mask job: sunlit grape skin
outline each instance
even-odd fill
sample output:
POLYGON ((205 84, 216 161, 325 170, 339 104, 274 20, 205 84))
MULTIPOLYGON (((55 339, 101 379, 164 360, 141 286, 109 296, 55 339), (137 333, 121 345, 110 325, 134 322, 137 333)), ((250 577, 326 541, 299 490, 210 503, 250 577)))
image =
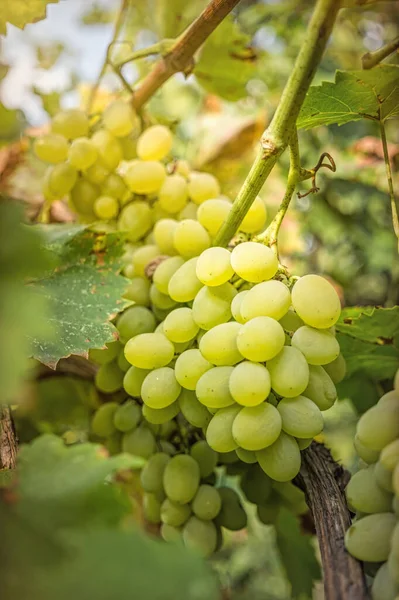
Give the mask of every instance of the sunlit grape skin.
POLYGON ((339 298, 337 293, 331 284, 325 279, 317 275, 310 274, 302 277, 295 283, 292 292, 292 302, 295 310, 304 322, 310 326, 322 329, 326 329, 334 325, 339 317, 341 308, 339 298))

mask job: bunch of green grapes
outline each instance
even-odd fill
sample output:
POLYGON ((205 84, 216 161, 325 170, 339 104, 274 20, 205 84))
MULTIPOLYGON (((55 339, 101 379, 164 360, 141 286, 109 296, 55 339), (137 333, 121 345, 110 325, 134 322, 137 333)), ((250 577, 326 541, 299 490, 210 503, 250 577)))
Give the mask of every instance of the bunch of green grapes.
POLYGON ((363 466, 352 477, 346 489, 347 504, 356 514, 356 519, 346 533, 345 541, 348 551, 358 559, 379 566, 374 578, 371 591, 373 600, 395 600, 399 594, 399 369, 395 377, 393 390, 383 395, 377 404, 362 415, 358 422, 355 440, 355 448, 363 466))

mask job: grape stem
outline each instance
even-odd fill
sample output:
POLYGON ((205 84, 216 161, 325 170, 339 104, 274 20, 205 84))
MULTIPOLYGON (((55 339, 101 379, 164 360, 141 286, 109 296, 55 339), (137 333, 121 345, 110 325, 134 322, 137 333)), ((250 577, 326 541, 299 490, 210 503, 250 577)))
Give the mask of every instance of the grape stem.
POLYGON ((373 52, 367 52, 361 57, 362 69, 370 69, 374 67, 387 57, 398 49, 399 49, 399 36, 393 40, 380 47, 380 48, 373 52))
POLYGON ((261 139, 261 146, 253 165, 243 185, 236 198, 228 218, 217 234, 213 245, 226 246, 237 230, 278 159, 288 146, 297 118, 316 69, 319 64, 334 25, 341 2, 337 0, 317 0, 313 14, 304 37, 303 43, 290 76, 287 82, 280 101, 272 120, 261 139))
POLYGON ((390 199, 391 205, 393 228, 399 244, 399 201, 395 194, 393 185, 393 181, 388 148, 386 135, 384 122, 380 118, 380 131, 383 149, 387 180, 390 199))
POLYGON ((203 11, 174 43, 168 52, 157 61, 153 68, 134 92, 132 103, 136 110, 140 109, 170 77, 179 72, 187 74, 192 71, 194 64, 194 55, 206 40, 209 36, 238 3, 240 0, 211 0, 203 11))
POLYGON ((16 465, 16 459, 18 447, 16 434, 10 408, 5 405, 0 405, 0 471, 5 470, 14 469, 16 465))
POLYGON ((319 544, 323 568, 324 587, 326 600, 367 600, 369 597, 362 564, 353 557, 346 551, 344 541, 345 533, 351 523, 351 517, 346 504, 344 491, 349 479, 349 474, 333 460, 329 451, 324 445, 314 442, 306 450, 301 453, 302 457, 301 471, 294 481, 305 493, 306 500, 312 514, 319 544))

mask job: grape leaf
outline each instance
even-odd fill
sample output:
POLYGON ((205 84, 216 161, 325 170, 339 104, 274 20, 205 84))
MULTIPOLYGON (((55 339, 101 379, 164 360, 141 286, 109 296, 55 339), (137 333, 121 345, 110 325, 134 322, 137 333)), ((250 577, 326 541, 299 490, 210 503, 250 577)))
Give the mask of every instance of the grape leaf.
POLYGON ((24 285, 25 278, 36 276, 48 270, 52 264, 49 253, 45 252, 41 245, 42 240, 39 232, 22 224, 23 210, 21 205, 0 197, 0 294, 1 298, 0 311, 1 334, 0 339, 0 378, 1 382, 0 403, 16 402, 20 385, 28 365, 28 358, 30 351, 28 336, 39 335, 44 338, 49 333, 49 327, 44 322, 45 302, 24 285))
POLYGON ((119 274, 123 249, 123 242, 117 234, 98 235, 82 226, 76 225, 36 226, 45 237, 46 248, 59 260, 57 269, 32 282, 29 287, 48 300, 52 312, 50 320, 53 324, 56 333, 52 339, 43 340, 39 337, 32 339, 33 357, 54 368, 59 360, 72 354, 87 356, 89 348, 102 348, 104 344, 117 336, 116 328, 109 321, 129 304, 122 296, 129 282, 119 274))
POLYGON ((0 16, 0 34, 6 34, 6 24, 9 23, 19 28, 23 29, 26 24, 38 21, 44 19, 46 16, 47 5, 51 3, 58 3, 58 0, 2 0, 0 16))
POLYGON ((312 591, 314 582, 321 579, 321 573, 319 564, 316 558, 311 536, 304 534, 300 529, 298 518, 292 514, 289 510, 282 508, 275 526, 276 532, 276 541, 278 546, 282 561, 292 588, 291 592, 292 598, 307 597, 312 599, 312 591))
POLYGON ((254 75, 256 68, 256 56, 253 50, 249 45, 250 38, 240 30, 231 17, 224 20, 210 36, 205 43, 199 59, 193 72, 202 86, 209 92, 219 95, 223 98, 232 101, 238 100, 246 95, 246 84, 254 75))
POLYGON ((309 90, 297 121, 297 129, 307 129, 317 126, 335 124, 342 125, 346 123, 364 118, 369 118, 385 120, 399 115, 399 65, 379 65, 372 70, 352 71, 336 71, 335 82, 324 82, 319 86, 312 86, 309 90))
POLYGON ((346 378, 336 386, 337 389, 339 400, 350 399, 355 407, 358 413, 361 414, 376 404, 380 396, 378 392, 377 385, 363 372, 358 372, 346 378))
POLYGON ((157 31, 160 38, 173 38, 182 33, 187 26, 191 24, 194 19, 198 16, 207 3, 207 0, 174 0, 172 4, 169 0, 156 0, 154 7, 153 15, 155 15, 155 21, 157 25, 157 31))
POLYGON ((107 459, 99 445, 87 444, 66 447, 57 436, 45 435, 21 450, 15 481, 8 489, 2 490, 0 501, 0 526, 2 533, 2 543, 0 549, 0 592, 2 600, 71 600, 112 600, 116 598, 132 598, 158 600, 217 600, 216 582, 205 562, 179 545, 168 545, 145 536, 137 531, 132 522, 132 507, 127 488, 119 484, 111 483, 110 478, 117 470, 129 468, 135 458, 123 455, 107 459))
POLYGON ((336 325, 338 341, 347 364, 347 375, 350 376, 362 370, 368 379, 380 380, 392 378, 399 365, 399 348, 397 344, 397 340, 399 333, 399 306, 391 308, 365 307, 351 307, 343 310, 340 319, 336 325))

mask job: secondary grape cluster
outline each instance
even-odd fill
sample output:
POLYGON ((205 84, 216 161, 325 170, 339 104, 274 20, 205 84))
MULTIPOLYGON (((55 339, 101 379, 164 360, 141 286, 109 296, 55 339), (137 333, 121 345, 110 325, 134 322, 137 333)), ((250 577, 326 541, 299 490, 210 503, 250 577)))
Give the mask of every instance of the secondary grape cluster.
POLYGON ((346 494, 349 507, 356 513, 356 519, 347 531, 345 540, 348 551, 358 559, 367 562, 378 568, 373 570, 374 578, 371 591, 373 600, 395 600, 399 593, 399 369, 395 377, 393 390, 383 395, 377 404, 364 413, 359 420, 355 438, 355 448, 361 460, 361 469, 352 476, 346 490, 346 494))
POLYGON ((65 197, 83 222, 101 221, 103 229, 122 232, 127 238, 123 273, 131 280, 125 296, 134 303, 115 319, 119 339, 107 344, 106 349, 92 349, 88 357, 99 366, 94 381, 106 400, 92 417, 92 436, 103 441, 110 453, 127 452, 147 459, 141 478, 144 494, 144 511, 148 521, 159 523, 165 540, 179 539, 208 556, 220 546, 222 527, 236 531, 246 526, 247 517, 236 490, 225 486, 224 474, 235 475, 242 494, 256 506, 260 521, 273 524, 284 505, 298 515, 307 510, 303 493, 291 483, 301 467, 301 453, 323 429, 323 412, 333 405, 337 396, 335 385, 345 376, 345 365, 333 327, 340 315, 340 300, 333 286, 318 274, 289 279, 279 265, 274 250, 249 238, 264 229, 268 211, 258 196, 240 226, 234 245, 228 249, 213 245, 216 234, 231 212, 232 202, 221 194, 219 182, 212 174, 193 171, 185 160, 170 160, 174 136, 165 125, 152 125, 140 133, 140 120, 128 104, 118 99, 94 123, 80 110, 63 111, 53 119, 50 132, 34 143, 36 155, 50 164, 44 179, 44 194, 48 201, 65 197))

